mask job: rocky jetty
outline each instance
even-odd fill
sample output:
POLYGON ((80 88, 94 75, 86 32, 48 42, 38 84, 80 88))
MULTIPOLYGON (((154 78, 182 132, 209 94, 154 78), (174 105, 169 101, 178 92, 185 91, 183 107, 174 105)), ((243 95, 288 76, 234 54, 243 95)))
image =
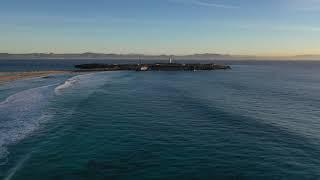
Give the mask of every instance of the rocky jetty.
POLYGON ((155 63, 153 64, 84 64, 76 65, 75 67, 80 70, 77 71, 188 71, 207 70, 224 70, 231 69, 231 67, 227 65, 211 64, 190 64, 168 63, 155 63))

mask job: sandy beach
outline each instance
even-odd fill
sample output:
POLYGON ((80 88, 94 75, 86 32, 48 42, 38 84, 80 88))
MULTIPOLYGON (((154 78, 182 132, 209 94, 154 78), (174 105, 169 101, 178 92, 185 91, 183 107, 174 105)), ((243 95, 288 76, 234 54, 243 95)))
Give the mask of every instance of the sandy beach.
POLYGON ((61 74, 72 73, 72 71, 32 71, 30 72, 0 72, 0 84, 3 83, 4 83, 17 80, 32 78, 39 77, 45 77, 56 74, 61 74))

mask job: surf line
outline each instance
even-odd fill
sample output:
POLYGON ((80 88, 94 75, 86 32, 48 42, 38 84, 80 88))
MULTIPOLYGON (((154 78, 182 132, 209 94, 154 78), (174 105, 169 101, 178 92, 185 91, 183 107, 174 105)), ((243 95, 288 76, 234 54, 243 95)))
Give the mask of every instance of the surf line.
POLYGON ((28 159, 30 159, 31 156, 33 152, 31 152, 26 155, 20 160, 18 162, 13 168, 9 170, 8 175, 3 179, 6 180, 11 180, 17 172, 18 172, 28 159))

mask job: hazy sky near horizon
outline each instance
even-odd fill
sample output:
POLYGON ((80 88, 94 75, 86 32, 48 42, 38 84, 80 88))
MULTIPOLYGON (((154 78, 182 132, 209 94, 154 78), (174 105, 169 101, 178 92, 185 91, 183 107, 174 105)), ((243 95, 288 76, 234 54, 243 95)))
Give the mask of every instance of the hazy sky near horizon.
POLYGON ((216 53, 264 55, 320 54, 320 0, 89 0, 1 0, 0 7, 0 52, 19 53, 42 52, 73 53, 85 52, 120 53, 171 54, 216 53))

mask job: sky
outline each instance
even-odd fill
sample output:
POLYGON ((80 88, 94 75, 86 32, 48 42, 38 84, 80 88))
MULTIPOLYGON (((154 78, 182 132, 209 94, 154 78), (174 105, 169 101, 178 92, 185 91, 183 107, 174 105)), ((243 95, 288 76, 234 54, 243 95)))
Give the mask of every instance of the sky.
POLYGON ((49 52, 60 53, 80 53, 84 52, 115 53, 174 54, 178 55, 200 53, 213 53, 247 55, 276 56, 283 56, 301 54, 320 54, 320 0, 89 0, 0 0, 0 52, 17 53, 49 52))

